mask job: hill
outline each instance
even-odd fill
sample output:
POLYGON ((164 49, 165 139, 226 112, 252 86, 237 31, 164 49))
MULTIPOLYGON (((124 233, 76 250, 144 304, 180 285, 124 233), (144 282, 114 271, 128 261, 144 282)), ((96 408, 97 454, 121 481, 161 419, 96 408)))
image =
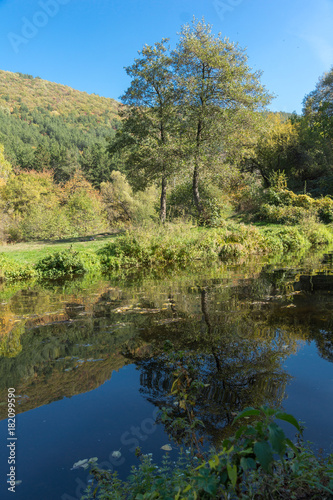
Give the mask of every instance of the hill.
POLYGON ((105 144, 105 137, 111 137, 119 125, 118 111, 121 105, 115 100, 75 90, 67 86, 47 81, 37 77, 20 73, 13 73, 0 70, 0 143, 4 143, 6 158, 16 167, 27 170, 32 169, 55 168, 66 158, 67 163, 78 166, 80 162, 80 154, 86 149, 92 148, 96 143, 105 144))
POLYGON ((99 96, 95 94, 90 94, 73 89, 71 87, 47 81, 40 78, 25 74, 19 73, 14 73, 0 70, 0 89, 1 109, 8 109, 11 113, 16 106, 20 107, 22 103, 31 111, 38 107, 47 109, 53 116, 73 114, 75 115, 86 114, 91 114, 98 117, 104 121, 104 117, 108 115, 110 119, 118 117, 118 111, 119 103, 112 99, 99 96))

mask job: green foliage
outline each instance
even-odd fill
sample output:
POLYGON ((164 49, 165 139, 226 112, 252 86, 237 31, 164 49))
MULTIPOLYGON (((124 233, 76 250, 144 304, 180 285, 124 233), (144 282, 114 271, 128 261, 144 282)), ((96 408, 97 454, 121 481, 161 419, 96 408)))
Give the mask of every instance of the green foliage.
POLYGON ((100 262, 96 254, 89 252, 79 252, 69 248, 68 250, 57 252, 38 261, 35 267, 36 271, 40 277, 47 279, 56 279, 62 277, 68 277, 87 273, 88 272, 100 272, 100 262))
POLYGON ((1 143, 0 146, 0 186, 3 181, 7 179, 12 171, 12 167, 8 161, 6 159, 4 155, 4 147, 1 143))
POLYGON ((167 184, 170 177, 179 167, 180 148, 177 139, 178 122, 175 101, 174 84, 172 72, 172 60, 169 47, 167 45, 169 39, 162 39, 162 41, 151 46, 145 45, 139 53, 140 57, 135 60, 132 66, 126 68, 126 72, 132 79, 131 84, 122 98, 123 102, 129 106, 123 113, 123 127, 116 135, 115 140, 110 144, 109 153, 114 154, 122 154, 128 176, 136 188, 141 189, 154 183, 161 186, 160 220, 165 223, 166 213, 166 200, 167 184))
POLYGON ((256 216, 261 220, 272 223, 285 224, 297 224, 301 223, 309 218, 317 218, 322 222, 327 224, 333 222, 333 199, 328 196, 316 199, 306 194, 296 194, 292 191, 284 188, 274 187, 270 187, 261 194, 260 202, 255 206, 256 216))
POLYGON ((7 217, 6 228, 2 230, 7 233, 11 241, 22 241, 41 239, 56 239, 89 235, 107 231, 108 227, 106 216, 99 193, 78 173, 66 183, 60 186, 54 183, 51 174, 45 171, 41 173, 30 171, 12 175, 4 186, 0 187, 0 206, 7 217))
POLYGON ((319 199, 316 200, 316 207, 318 207, 318 214, 321 221, 325 223, 332 223, 333 221, 333 199, 330 197, 326 196, 326 197, 319 199))
POLYGON ((131 187, 123 174, 117 171, 113 171, 110 176, 110 182, 101 184, 101 195, 106 212, 109 225, 118 227, 123 225, 134 224, 134 225, 144 223, 142 222, 156 219, 156 212, 155 208, 157 197, 158 197, 156 188, 153 186, 142 191, 134 193, 131 187))
POLYGON ((251 423, 246 423, 239 428, 233 436, 223 441, 221 449, 207 455, 196 462, 192 454, 181 453, 177 463, 173 464, 167 454, 161 465, 155 465, 150 455, 141 455, 141 464, 137 467, 132 467, 132 472, 126 481, 119 480, 116 473, 99 469, 98 465, 93 464, 90 471, 95 482, 89 486, 82 500, 96 498, 100 500, 123 499, 208 499, 223 498, 233 500, 238 498, 244 500, 255 499, 260 500, 277 499, 284 500, 310 498, 330 499, 333 494, 333 455, 325 459, 316 457, 314 453, 299 440, 296 445, 286 437, 284 432, 275 420, 285 421, 295 427, 300 437, 302 430, 299 423, 292 415, 262 405, 259 409, 251 408, 244 409, 235 419, 234 423, 241 419, 251 419, 251 423))
MULTIPOLYGON (((79 152, 93 148, 95 143, 105 151, 105 138, 113 135, 115 130, 119 127, 118 110, 119 104, 113 100, 80 92, 65 86, 35 78, 23 78, 18 74, 0 71, 0 93, 4 99, 4 105, 0 107, 0 141, 5 145, 7 159, 16 167, 26 170, 33 170, 52 169, 58 181, 67 181, 73 172, 73 162, 75 170, 79 164, 79 152)), ((89 168, 86 175, 96 184, 101 176, 101 172, 96 172, 96 176, 90 174, 90 169, 97 165, 88 161, 89 168)), ((87 158, 85 154, 82 158, 82 166, 87 167, 87 158)))
POLYGON ((242 224, 226 224, 217 228, 198 229, 186 224, 168 224, 164 227, 155 226, 144 229, 129 231, 120 236, 98 251, 104 270, 118 269, 124 267, 143 267, 148 266, 185 265, 191 262, 200 264, 212 262, 217 262, 219 258, 223 260, 246 257, 251 254, 260 254, 272 252, 281 253, 303 249, 331 242, 333 234, 330 229, 326 229, 312 220, 310 225, 296 227, 292 226, 258 227, 242 224))
MULTIPOLYGON (((223 190, 207 179, 205 181, 199 182, 201 201, 203 208, 202 223, 207 226, 214 227, 218 227, 226 218, 232 212, 232 208, 229 197, 225 193, 225 187, 223 190)), ((168 213, 169 220, 174 220, 180 218, 198 220, 198 214, 193 198, 192 182, 177 183, 175 187, 171 189, 170 193, 167 199, 169 208, 168 213)))
POLYGON ((0 253, 0 282, 4 280, 10 281, 17 280, 23 280, 31 278, 36 276, 36 273, 34 269, 27 265, 20 264, 3 253, 0 253))
POLYGON ((98 193, 91 188, 93 187, 78 174, 64 185, 61 199, 61 203, 71 227, 71 236, 84 236, 90 234, 96 234, 106 231, 108 227, 106 219, 106 215, 103 210, 102 202, 98 193))
POLYGON ((270 223, 283 224, 289 224, 293 225, 298 224, 308 217, 308 212, 305 208, 292 206, 276 206, 267 204, 263 204, 257 214, 258 218, 265 221, 270 223))
POLYGON ((100 143, 96 143, 91 146, 86 147, 83 152, 82 156, 80 160, 81 168, 85 176, 90 183, 95 187, 99 187, 103 183, 110 181, 111 175, 111 161, 106 149, 105 144, 100 143))
POLYGON ((311 245, 309 241, 303 233, 301 233, 300 229, 296 227, 275 227, 271 228, 262 228, 262 233, 265 238, 265 245, 268 249, 270 248, 275 251, 282 246, 282 251, 286 252, 309 248, 311 245))
POLYGON ((175 70, 175 88, 178 95, 176 100, 186 126, 182 139, 185 145, 186 161, 191 167, 193 182, 193 198, 200 217, 204 215, 204 208, 202 204, 199 182, 208 171, 213 171, 217 174, 224 170, 229 163, 237 163, 241 154, 247 155, 253 144, 259 121, 259 113, 254 113, 254 110, 260 110, 270 101, 270 97, 260 82, 260 73, 251 71, 247 63, 247 57, 244 50, 220 35, 214 36, 210 25, 194 19, 191 25, 183 26, 178 44, 173 54, 175 70))

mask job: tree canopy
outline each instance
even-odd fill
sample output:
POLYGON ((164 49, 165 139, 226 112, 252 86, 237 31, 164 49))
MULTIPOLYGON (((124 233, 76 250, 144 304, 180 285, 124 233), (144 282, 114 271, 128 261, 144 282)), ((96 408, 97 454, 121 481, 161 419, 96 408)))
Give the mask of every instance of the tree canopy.
POLYGON ((203 211, 199 190, 199 180, 208 170, 217 172, 228 162, 235 162, 240 150, 244 151, 252 146, 258 120, 258 112, 269 102, 270 96, 260 82, 260 73, 254 72, 248 67, 245 52, 227 39, 212 34, 212 27, 204 22, 194 20, 192 24, 183 26, 178 44, 171 53, 166 38, 152 46, 145 45, 138 58, 126 70, 132 81, 122 100, 129 107, 125 109, 123 125, 109 149, 112 155, 122 150, 126 172, 129 178, 143 181, 144 186, 150 182, 159 182, 162 187, 160 218, 164 222, 166 214, 166 191, 168 178, 193 175, 193 196, 199 215, 203 211))

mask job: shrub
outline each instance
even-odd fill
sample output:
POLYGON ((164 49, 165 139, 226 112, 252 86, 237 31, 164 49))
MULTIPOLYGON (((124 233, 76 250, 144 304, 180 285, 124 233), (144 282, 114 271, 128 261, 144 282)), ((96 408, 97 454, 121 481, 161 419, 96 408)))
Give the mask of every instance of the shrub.
POLYGON ((74 177, 63 186, 61 197, 61 205, 62 205, 71 228, 71 236, 84 236, 90 234, 94 234, 106 231, 109 227, 106 218, 106 214, 103 209, 102 201, 99 195, 94 189, 90 183, 86 181, 79 172, 74 177))
POLYGON ((333 242, 333 234, 331 230, 327 227, 314 221, 309 221, 301 225, 301 230, 302 232, 310 242, 311 246, 327 245, 333 242))
POLYGON ((38 173, 34 171, 27 172, 21 172, 17 175, 10 176, 6 184, 1 191, 1 196, 6 205, 7 214, 13 212, 17 214, 23 214, 29 212, 30 209, 37 204, 43 204, 45 210, 52 209, 57 203, 57 196, 51 173, 47 172, 38 173))
POLYGON ((36 276, 35 270, 26 265, 19 263, 13 259, 12 259, 5 254, 0 252, 0 282, 6 280, 16 280, 27 279, 32 278, 36 276))
POLYGON ((24 215, 21 219, 17 220, 16 224, 12 224, 10 229, 11 241, 22 241, 57 239, 65 238, 71 236, 73 232, 69 221, 64 210, 60 207, 56 207, 52 210, 47 211, 43 205, 37 205, 32 207, 28 213, 24 215))
POLYGON ((97 253, 100 259, 102 265, 105 270, 114 269, 124 266, 147 265, 150 261, 150 253, 149 248, 140 242, 136 235, 128 231, 126 234, 118 237, 100 249, 97 253))
POLYGON ((282 245, 284 251, 294 251, 311 246, 310 243, 303 234, 302 235, 297 227, 277 227, 275 228, 263 228, 262 232, 266 239, 266 244, 272 243, 274 248, 277 244, 278 246, 282 245), (277 243, 278 240, 281 243, 277 243))
POLYGON ((219 257, 222 259, 238 258, 244 255, 244 248, 241 244, 237 243, 227 243, 221 246, 219 253, 219 257))
POLYGON ((56 279, 61 277, 78 275, 93 271, 99 272, 101 268, 100 261, 97 256, 97 255, 91 252, 81 252, 75 251, 70 248, 68 250, 54 253, 38 261, 35 268, 38 274, 43 278, 52 279, 56 279))
MULTIPOLYGON (((229 197, 218 187, 211 183, 206 182, 199 186, 202 205, 203 207, 203 214, 199 222, 203 225, 214 227, 219 226, 223 221, 232 211, 232 206, 229 197)), ((174 187, 168 197, 168 213, 170 221, 178 218, 189 219, 197 219, 198 215, 197 209, 193 200, 193 195, 192 182, 188 181, 174 187)))
POLYGON ((300 223, 309 216, 309 211, 299 206, 293 206, 289 205, 285 206, 276 206, 267 204, 263 204, 258 213, 258 217, 262 220, 264 220, 270 223, 283 224, 298 224, 300 223))
POLYGON ((333 199, 327 196, 325 197, 314 201, 318 209, 318 214, 321 221, 325 223, 332 223, 333 221, 333 199))
POLYGON ((101 193, 102 199, 106 212, 108 221, 111 226, 123 226, 129 223, 136 224, 156 219, 157 215, 155 205, 158 198, 157 190, 154 186, 148 188, 144 191, 133 193, 131 188, 124 175, 117 171, 113 171, 111 175, 111 182, 103 182, 101 185, 101 193))

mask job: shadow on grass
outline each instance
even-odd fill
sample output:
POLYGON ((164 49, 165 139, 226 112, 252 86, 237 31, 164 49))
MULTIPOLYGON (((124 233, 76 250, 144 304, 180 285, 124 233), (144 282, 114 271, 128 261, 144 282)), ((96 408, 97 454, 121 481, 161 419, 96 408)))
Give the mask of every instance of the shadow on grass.
POLYGON ((119 234, 123 234, 124 230, 119 230, 119 231, 104 233, 92 235, 89 235, 81 237, 74 237, 55 240, 38 240, 39 244, 40 243, 51 245, 54 245, 64 243, 76 243, 80 242, 99 241, 110 239, 110 237, 115 237, 119 235, 119 234))

